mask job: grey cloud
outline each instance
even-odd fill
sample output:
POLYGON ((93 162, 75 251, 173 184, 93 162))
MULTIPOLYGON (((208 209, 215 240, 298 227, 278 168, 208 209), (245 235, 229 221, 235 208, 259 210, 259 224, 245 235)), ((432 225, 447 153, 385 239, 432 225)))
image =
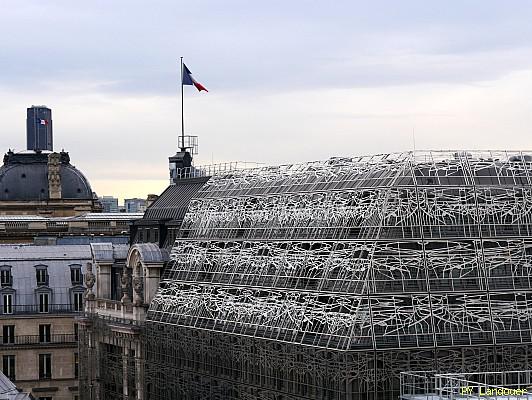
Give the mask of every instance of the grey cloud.
POLYGON ((29 92, 50 81, 85 81, 106 82, 93 90, 111 93, 174 95, 179 77, 177 59, 183 54, 199 81, 214 91, 287 90, 323 87, 372 87, 434 82, 474 82, 492 79, 516 70, 530 68, 532 47, 527 41, 532 32, 529 22, 532 8, 523 2, 472 1, 466 2, 387 1, 365 2, 338 1, 326 3, 300 0, 291 2, 200 1, 196 2, 155 1, 148 4, 140 1, 86 2, 48 1, 4 2, 4 12, 0 13, 0 85, 29 92))

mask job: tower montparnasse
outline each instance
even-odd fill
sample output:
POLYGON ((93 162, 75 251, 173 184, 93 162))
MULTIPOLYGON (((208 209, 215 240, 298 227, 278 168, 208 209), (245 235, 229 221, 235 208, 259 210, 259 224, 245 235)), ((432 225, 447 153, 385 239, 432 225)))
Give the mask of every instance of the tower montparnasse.
POLYGON ((52 113, 51 109, 43 105, 39 106, 37 105, 32 105, 27 111, 26 129, 27 135, 27 150, 32 150, 36 151, 41 150, 46 150, 53 151, 53 138, 52 117, 52 113))

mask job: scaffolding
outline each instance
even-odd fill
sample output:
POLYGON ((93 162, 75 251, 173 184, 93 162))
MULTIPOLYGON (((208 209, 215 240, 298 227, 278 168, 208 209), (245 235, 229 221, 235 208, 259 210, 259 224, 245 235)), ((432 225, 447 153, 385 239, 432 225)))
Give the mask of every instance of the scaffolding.
POLYGON ((144 331, 146 394, 149 399, 235 399, 258 400, 324 399, 333 400, 397 398, 400 393, 400 372, 418 370, 445 372, 508 371, 526 368, 532 358, 532 289, 532 158, 525 152, 486 151, 482 152, 412 152, 353 158, 336 158, 321 162, 237 170, 213 175, 190 202, 156 295, 150 305, 144 331))
POLYGON ((80 386, 80 399, 85 400, 124 400, 143 399, 144 389, 144 357, 145 341, 142 328, 132 320, 105 317, 101 315, 88 314, 84 317, 78 319, 81 328, 79 332, 80 366, 79 376, 80 386))

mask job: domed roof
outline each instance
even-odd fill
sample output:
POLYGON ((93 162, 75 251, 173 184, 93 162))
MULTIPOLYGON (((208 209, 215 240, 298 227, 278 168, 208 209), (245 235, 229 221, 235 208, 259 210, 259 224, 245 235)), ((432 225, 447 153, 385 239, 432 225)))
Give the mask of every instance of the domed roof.
MULTIPOLYGON (((49 191, 48 170, 48 157, 51 152, 37 152, 31 151, 16 154, 10 151, 4 157, 4 164, 0 169, 0 201, 31 201, 48 200, 50 197, 49 191)), ((80 171, 70 164, 70 159, 67 152, 60 152, 60 169, 61 199, 90 200, 94 199, 91 187, 87 179, 80 171)))

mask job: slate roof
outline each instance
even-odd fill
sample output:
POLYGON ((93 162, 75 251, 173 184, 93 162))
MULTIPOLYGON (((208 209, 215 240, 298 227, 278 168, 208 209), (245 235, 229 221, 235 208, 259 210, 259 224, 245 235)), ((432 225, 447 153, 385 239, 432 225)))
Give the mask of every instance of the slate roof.
POLYGON ((112 262, 117 259, 126 259, 128 254, 129 246, 128 244, 99 243, 91 243, 90 248, 92 249, 92 253, 96 262, 112 262))
POLYGON ((62 245, 40 246, 20 244, 21 245, 14 245, 0 244, 0 263, 4 263, 10 261, 21 260, 25 261, 32 260, 51 260, 64 259, 68 260, 73 259, 91 259, 91 253, 89 245, 62 245))
POLYGON ((144 215, 144 220, 181 220, 187 211, 188 205, 191 199, 196 196, 199 191, 209 179, 209 177, 202 177, 183 180, 175 184, 169 186, 151 206, 146 211, 144 215))
POLYGON ((141 260, 145 263, 158 263, 165 262, 169 260, 169 252, 163 248, 159 248, 156 244, 152 243, 139 243, 132 246, 131 249, 136 249, 139 251, 141 260))

